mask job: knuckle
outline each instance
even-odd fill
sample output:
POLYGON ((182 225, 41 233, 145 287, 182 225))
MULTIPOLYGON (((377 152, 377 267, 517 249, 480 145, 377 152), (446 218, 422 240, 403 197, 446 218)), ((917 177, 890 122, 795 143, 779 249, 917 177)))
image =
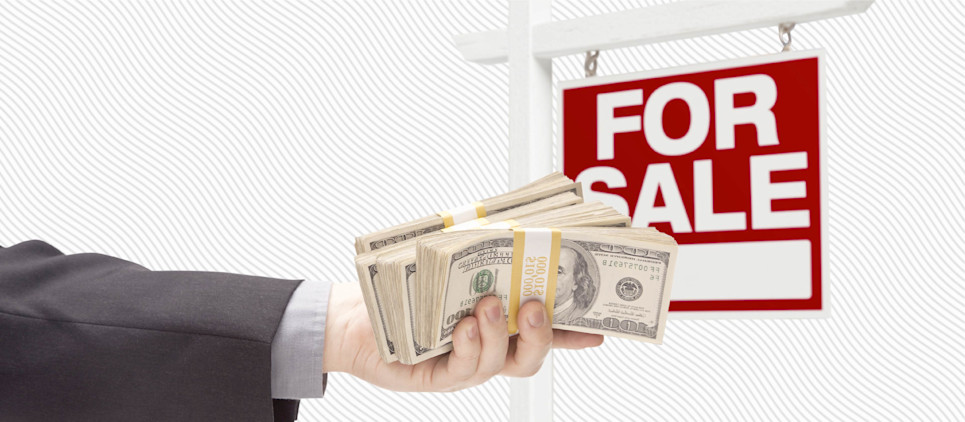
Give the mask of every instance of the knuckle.
POLYGON ((445 387, 443 388, 438 389, 439 392, 454 392, 462 390, 466 388, 467 386, 461 383, 457 383, 445 387))
POLYGON ((519 340, 526 344, 527 348, 533 348, 549 350, 552 346, 554 338, 552 331, 546 330, 540 330, 536 332, 531 332, 521 333, 521 336, 519 340))
POLYGON ((455 378, 459 381, 459 385, 468 381, 473 377, 474 373, 474 372, 470 370, 467 370, 463 371, 459 372, 461 373, 456 374, 455 378))
POLYGON ((494 376, 499 374, 502 370, 503 364, 501 363, 499 364, 488 364, 484 367, 480 367, 476 373, 472 378, 473 382, 478 384, 486 381, 494 376))
POLYGON ((461 382, 466 381, 473 377, 476 370, 476 365, 477 361, 474 359, 463 359, 457 366, 456 370, 452 372, 453 377, 461 382))
POLYGON ((491 365, 486 371, 487 378, 490 377, 494 376, 498 374, 502 371, 504 366, 504 362, 500 361, 491 365))
POLYGON ((539 370, 541 365, 537 366, 532 366, 532 365, 522 369, 520 372, 520 376, 523 377, 530 377, 536 374, 539 370))

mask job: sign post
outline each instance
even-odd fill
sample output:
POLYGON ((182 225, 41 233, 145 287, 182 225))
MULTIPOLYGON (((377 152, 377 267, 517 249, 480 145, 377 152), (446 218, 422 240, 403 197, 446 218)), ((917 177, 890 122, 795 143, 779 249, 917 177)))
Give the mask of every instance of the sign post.
MULTIPOLYGON (((751 1, 684 1, 562 21, 550 21, 551 0, 510 0, 509 30, 495 30, 454 36, 454 43, 465 59, 482 64, 509 63, 510 94, 509 185, 514 188, 552 169, 552 58, 566 55, 744 30, 813 21, 865 12, 875 0, 751 1)), ((811 315, 824 309, 822 285, 810 285, 810 299, 799 281, 782 286, 780 291, 759 290, 755 284, 743 285, 735 296, 725 296, 726 285, 714 292, 704 292, 696 285, 678 287, 682 284, 677 277, 673 294, 679 299, 670 309, 700 318, 733 316, 747 297, 759 303, 737 314, 744 317, 766 317, 803 312, 811 315)), ((824 198, 819 200, 818 208, 793 202, 815 200, 816 195, 827 195, 823 182, 815 183, 811 172, 817 171, 823 178, 823 149, 806 157, 807 170, 782 170, 800 164, 800 155, 791 155, 781 159, 759 159, 747 165, 774 177, 757 186, 758 198, 768 197, 772 200, 751 203, 772 205, 771 214, 745 210, 759 219, 750 222, 752 231, 774 223, 769 216, 778 215, 776 224, 802 218, 779 212, 807 209, 810 227, 779 227, 775 233, 812 230, 824 224, 824 198), (796 171, 805 173, 805 200, 799 197, 800 184, 779 182, 796 171)), ((552 359, 551 355, 537 376, 511 382, 510 416, 513 421, 546 421, 552 419, 552 359)), ((784 245, 793 256, 802 256, 810 241, 810 272, 804 279, 826 271, 823 242, 816 246, 811 236, 802 234, 792 239, 759 239, 789 241, 770 245, 784 245), (818 257, 814 255, 814 247, 821 251, 818 257)), ((701 232, 692 232, 696 221, 691 221, 691 232, 680 231, 688 248, 691 262, 701 262, 704 256, 719 254, 710 241, 710 249, 702 249, 701 232)), ((721 208, 701 219, 701 228, 728 228, 739 219, 739 211, 723 212, 721 208)), ((678 277, 697 280, 715 271, 698 265, 680 275, 680 268, 692 266, 685 262, 678 267, 678 277)), ((690 177, 711 175, 721 181, 725 176, 711 163, 710 167, 700 163, 690 177)), ((681 165, 664 162, 668 166, 654 166, 654 177, 659 180, 681 165)), ((614 194, 610 203, 617 204, 616 196, 626 201, 634 195, 601 189, 597 195, 614 194)), ((748 280, 769 280, 768 275, 778 271, 762 270, 762 274, 752 274, 748 280)), ((728 199, 710 198, 711 205, 729 206, 728 199)), ((669 96, 665 105, 669 110, 679 106, 669 96)), ((734 98, 736 108, 747 100, 745 95, 734 98)), ((636 202, 628 201, 626 211, 637 210, 636 202)), ((572 175, 581 164, 574 164, 565 171, 572 175)), ((732 249, 728 252, 742 258, 743 251, 732 249)), ((738 151, 751 155, 742 144, 738 151)), ((768 260, 779 254, 775 252, 764 257, 768 260)), ((741 126, 739 112, 734 123, 741 126)), ((804 270, 808 265, 795 261, 804 270)), ((651 208, 661 207, 656 201, 651 208)))
MULTIPOLYGON (((549 22, 551 17, 551 0, 510 0, 509 34, 516 42, 509 46, 510 79, 509 84, 510 107, 509 124, 509 188, 514 189, 553 171, 552 96, 552 60, 548 58, 537 58, 533 51, 534 43, 532 31, 536 25, 549 22)), ((552 351, 550 351, 539 371, 530 378, 511 378, 510 414, 514 421, 544 421, 552 418, 553 374, 552 351)))

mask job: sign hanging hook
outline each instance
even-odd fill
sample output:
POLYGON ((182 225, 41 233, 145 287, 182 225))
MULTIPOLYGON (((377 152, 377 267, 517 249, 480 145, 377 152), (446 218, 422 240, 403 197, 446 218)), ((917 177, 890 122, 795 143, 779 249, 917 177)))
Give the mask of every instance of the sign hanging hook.
POLYGON ((597 60, 601 50, 594 50, 592 51, 587 51, 585 54, 584 69, 585 73, 585 77, 591 77, 596 76, 598 65, 597 60))
POLYGON ((792 23, 782 23, 778 26, 779 34, 779 38, 783 46, 782 52, 790 51, 791 47, 792 40, 791 36, 791 32, 795 26, 795 23, 791 22, 792 23))

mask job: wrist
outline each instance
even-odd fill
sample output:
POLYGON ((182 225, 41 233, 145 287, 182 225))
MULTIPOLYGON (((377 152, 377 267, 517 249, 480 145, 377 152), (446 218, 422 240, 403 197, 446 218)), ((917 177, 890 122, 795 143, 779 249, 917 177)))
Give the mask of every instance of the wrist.
POLYGON ((325 337, 323 357, 323 372, 351 372, 354 360, 358 353, 356 342, 351 341, 352 322, 357 318, 360 309, 366 319, 364 305, 358 283, 336 283, 332 287, 329 299, 328 310, 325 325, 325 337))

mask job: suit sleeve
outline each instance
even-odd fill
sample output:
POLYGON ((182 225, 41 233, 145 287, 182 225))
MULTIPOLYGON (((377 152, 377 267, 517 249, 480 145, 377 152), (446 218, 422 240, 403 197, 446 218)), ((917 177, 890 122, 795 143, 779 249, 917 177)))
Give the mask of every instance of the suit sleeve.
POLYGON ((272 396, 277 399, 323 398, 327 380, 327 374, 323 373, 323 358, 327 310, 331 283, 314 280, 304 280, 294 292, 285 311, 272 343, 272 388, 272 396))
POLYGON ((196 421, 272 421, 278 410, 271 405, 271 343, 291 296, 301 281, 205 272, 154 272, 129 262, 98 254, 65 255, 44 242, 31 241, 0 249, 0 421, 67 420, 130 421, 165 420, 196 421))

